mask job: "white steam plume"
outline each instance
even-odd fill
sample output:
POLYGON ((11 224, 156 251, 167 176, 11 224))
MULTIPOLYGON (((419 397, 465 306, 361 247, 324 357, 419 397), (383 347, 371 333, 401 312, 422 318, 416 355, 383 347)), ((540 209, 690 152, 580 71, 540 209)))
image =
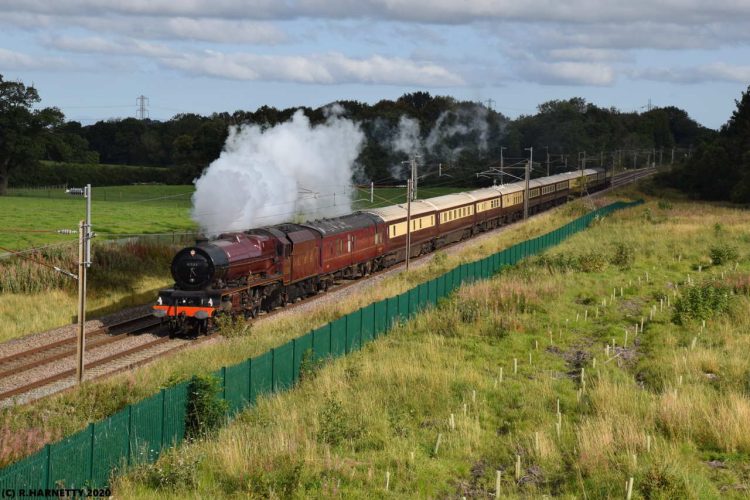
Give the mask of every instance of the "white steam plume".
MULTIPOLYGON (((398 127, 394 136, 391 140, 391 146, 394 151, 408 154, 410 156, 422 154, 423 146, 420 131, 420 125, 418 121, 403 114, 399 120, 398 127)), ((410 169, 402 164, 397 164, 390 167, 389 172, 393 178, 401 180, 406 179, 409 175, 410 169)))
POLYGON ((355 161, 366 139, 359 125, 332 112, 324 124, 313 126, 301 110, 295 113, 290 121, 265 129, 257 125, 232 126, 220 157, 213 162, 195 182, 196 190, 193 196, 192 217, 207 236, 215 236, 223 232, 244 230, 299 219, 335 216, 351 212, 351 179, 355 161))

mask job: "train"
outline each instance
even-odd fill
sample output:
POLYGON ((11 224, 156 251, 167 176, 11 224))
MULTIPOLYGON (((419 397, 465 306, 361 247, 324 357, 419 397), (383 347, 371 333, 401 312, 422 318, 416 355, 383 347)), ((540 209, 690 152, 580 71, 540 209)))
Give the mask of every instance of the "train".
MULTIPOLYGON (((525 182, 517 182, 413 201, 407 223, 407 203, 363 210, 339 217, 309 221, 301 224, 287 223, 223 234, 212 240, 202 240, 177 252, 170 265, 174 284, 171 288, 160 290, 152 313, 168 325, 170 335, 207 333, 220 315, 242 315, 248 319, 326 290, 339 281, 360 278, 395 265, 406 259, 407 233, 410 237, 409 255, 413 258, 523 218, 525 182)), ((528 211, 533 214, 564 203, 570 198, 605 188, 611 184, 612 172, 595 167, 530 180, 528 211)))

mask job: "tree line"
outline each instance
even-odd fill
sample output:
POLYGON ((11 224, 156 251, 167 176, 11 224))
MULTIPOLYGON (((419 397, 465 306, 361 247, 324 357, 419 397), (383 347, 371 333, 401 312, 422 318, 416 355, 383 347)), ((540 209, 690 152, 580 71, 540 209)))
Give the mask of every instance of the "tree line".
MULTIPOLYGON (((596 166, 599 158, 611 164, 613 151, 664 151, 675 147, 687 150, 716 139, 717 133, 698 124, 683 110, 673 107, 656 108, 642 113, 599 107, 581 98, 549 101, 538 106, 537 112, 513 120, 483 104, 413 91, 393 100, 382 100, 374 104, 351 101, 337 102, 338 113, 361 124, 366 140, 358 160, 357 182, 374 182, 381 184, 399 182, 398 166, 410 157, 408 152, 394 146, 406 119, 417 128, 416 136, 420 143, 420 161, 428 172, 442 171, 452 176, 451 182, 467 185, 492 182, 477 178, 476 173, 496 163, 501 158, 527 157, 526 147, 534 147, 536 160, 550 154, 562 166, 562 155, 568 155, 569 169, 577 165, 579 152, 586 152, 596 166)), ((0 194, 4 193, 10 177, 15 185, 32 176, 37 160, 66 163, 132 165, 148 167, 168 167, 170 175, 159 177, 174 183, 189 183, 220 154, 230 127, 248 124, 270 127, 289 120, 299 108, 279 109, 265 105, 253 111, 220 112, 205 116, 189 113, 178 114, 166 121, 130 118, 103 120, 86 126, 74 121, 66 121, 62 112, 55 108, 36 108, 41 99, 35 89, 20 82, 4 81, 0 74, 0 194)), ((331 105, 314 108, 301 108, 312 124, 323 123, 331 113, 331 105)), ((423 184, 446 181, 434 176, 425 178, 423 184)))
POLYGON ((668 175, 662 175, 659 179, 660 183, 674 187, 686 192, 696 198, 745 204, 750 203, 750 86, 736 102, 736 108, 728 121, 710 140, 702 142, 687 161, 668 175))

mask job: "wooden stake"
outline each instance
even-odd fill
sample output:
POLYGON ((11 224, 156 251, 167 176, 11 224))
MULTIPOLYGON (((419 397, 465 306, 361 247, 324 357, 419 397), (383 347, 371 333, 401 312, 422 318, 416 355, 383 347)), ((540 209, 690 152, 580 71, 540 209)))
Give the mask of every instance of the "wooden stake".
POLYGON ((503 379, 503 367, 500 367, 499 382, 502 383, 503 379))
POLYGON ((560 414, 560 400, 561 399, 557 398, 557 402, 556 411, 557 414, 560 414))
POLYGON ((476 401, 476 390, 472 390, 472 402, 475 403, 476 401))
POLYGON ((694 350, 696 346, 697 341, 697 337, 693 337, 691 344, 691 350, 694 350))
POLYGON ((434 456, 437 456, 442 437, 442 434, 440 433, 439 432, 434 450, 434 456))
POLYGON ((539 344, 538 345, 538 340, 535 340, 535 350, 538 350, 539 344))
POLYGON ((514 374, 517 374, 518 364, 518 362, 517 358, 514 358, 514 374))
POLYGON ((584 316, 584 321, 587 321, 588 314, 588 310, 586 308, 584 316))
POLYGON ((516 457, 515 472, 516 481, 519 481, 521 476, 521 457, 517 453, 516 457))
POLYGON ((390 476, 390 471, 387 471, 386 474, 386 479, 385 490, 387 491, 389 490, 390 476))
POLYGON ((500 496, 501 476, 501 472, 500 470, 496 470, 496 487, 495 498, 499 498, 500 496))
POLYGON ((626 498, 626 500, 631 500, 632 496, 633 486, 634 477, 630 477, 627 483, 626 498))
POLYGON ((455 423, 454 414, 452 413, 451 412, 449 422, 451 430, 452 431, 456 430, 455 429, 455 423))
POLYGON ((647 436, 647 441, 646 445, 647 449, 647 452, 650 453, 651 449, 651 438, 650 434, 648 435, 647 436))
POLYGON ((642 334, 643 332, 644 322, 644 318, 642 315, 640 323, 640 330, 642 334))
POLYGON ((463 410, 464 416, 467 416, 467 405, 465 402, 463 405, 463 410))

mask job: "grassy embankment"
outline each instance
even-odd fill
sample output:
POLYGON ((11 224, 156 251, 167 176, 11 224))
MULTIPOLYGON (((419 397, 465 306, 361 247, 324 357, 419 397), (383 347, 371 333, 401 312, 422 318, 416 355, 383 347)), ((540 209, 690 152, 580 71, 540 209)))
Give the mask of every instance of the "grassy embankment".
POLYGON ((493 497, 500 470, 500 497, 552 495, 573 498, 624 498, 628 480, 633 477, 633 498, 746 498, 750 483, 750 396, 748 293, 749 212, 703 204, 649 201, 646 205, 613 215, 539 258, 532 258, 490 281, 463 288, 452 298, 355 354, 326 365, 291 392, 262 400, 214 436, 167 454, 154 466, 145 466, 116 482, 114 491, 131 496, 253 496, 261 498, 493 497))
MULTIPOLYGON (((96 260, 90 271, 88 317, 93 318, 130 306, 149 303, 158 289, 170 285, 169 262, 175 249, 168 234, 195 231, 195 225, 189 216, 193 186, 142 185, 95 188, 92 209, 94 228, 100 239, 113 238, 117 235, 168 233, 163 242, 117 247, 95 244, 93 253, 96 260)), ((77 283, 67 277, 25 259, 0 259, 0 325, 0 342, 29 333, 41 331, 73 322, 77 307, 77 283)), ((61 235, 50 232, 33 232, 38 230, 74 229, 84 214, 84 200, 66 194, 61 190, 11 189, 12 196, 0 197, 0 247, 19 250, 33 246, 63 243, 63 245, 32 254, 32 258, 76 272, 77 248, 77 235, 61 235)), ((369 204, 369 190, 361 190, 355 194, 355 206, 363 208, 401 202, 406 190, 397 188, 377 189, 374 203, 369 204)), ((421 191, 422 196, 434 196, 457 190, 459 188, 426 188, 421 191)))
POLYGON ((587 211, 579 201, 538 216, 524 224, 511 227, 481 244, 477 244, 457 255, 437 254, 428 266, 415 269, 407 275, 402 273, 385 279, 376 287, 371 287, 337 302, 320 304, 311 312, 291 311, 282 317, 253 326, 249 334, 229 338, 217 344, 179 353, 129 373, 118 375, 106 381, 85 384, 80 390, 72 391, 28 405, 0 411, 0 466, 38 449, 43 445, 81 429, 91 422, 112 414, 127 405, 157 392, 159 388, 190 377, 197 372, 214 370, 262 353, 308 331, 370 303, 395 295, 444 272, 465 261, 472 261, 500 250, 518 242, 554 229, 587 211))

